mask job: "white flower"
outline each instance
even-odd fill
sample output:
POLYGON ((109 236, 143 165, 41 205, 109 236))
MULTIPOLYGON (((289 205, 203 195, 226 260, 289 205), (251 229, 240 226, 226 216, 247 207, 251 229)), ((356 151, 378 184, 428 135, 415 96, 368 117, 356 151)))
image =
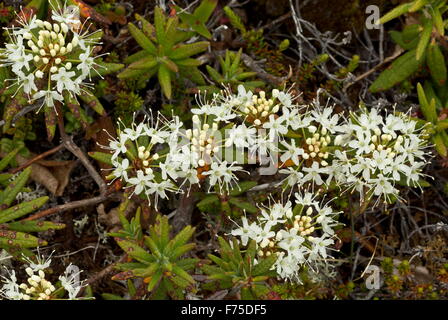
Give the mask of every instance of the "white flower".
POLYGON ((283 116, 277 117, 275 117, 272 113, 269 117, 269 121, 263 124, 263 128, 268 129, 269 129, 269 135, 273 140, 273 137, 277 136, 281 136, 285 135, 288 131, 288 127, 283 116))
POLYGON ((243 167, 239 166, 235 166, 235 162, 230 164, 226 161, 220 162, 222 163, 212 162, 210 170, 202 173, 204 176, 208 176, 210 180, 209 181, 211 187, 217 184, 221 190, 225 189, 230 191, 232 182, 235 182, 239 179, 235 176, 234 171, 241 171, 243 167))
POLYGON ((286 162, 290 158, 296 166, 300 165, 300 163, 299 156, 304 154, 304 150, 302 148, 296 147, 296 142, 293 138, 290 145, 285 141, 281 141, 281 144, 286 147, 286 151, 281 155, 280 159, 282 162, 286 162))
POLYGON ((78 267, 74 265, 70 264, 69 265, 64 272, 64 274, 59 277, 62 286, 67 292, 69 296, 68 299, 71 300, 75 300, 78 294, 82 287, 86 286, 85 281, 80 281, 80 274, 84 271, 80 271, 78 267))
POLYGON ((226 141, 229 146, 233 143, 237 148, 247 148, 250 146, 254 145, 256 137, 256 129, 252 127, 248 128, 243 122, 243 124, 236 126, 235 126, 228 131, 228 140, 226 141))
POLYGON ((64 89, 75 93, 79 93, 79 89, 78 86, 71 78, 75 76, 75 72, 71 71, 67 72, 64 67, 63 67, 58 70, 58 73, 51 75, 51 80, 55 81, 57 90, 60 93, 62 93, 64 89))
POLYGON ((128 180, 128 176, 127 171, 129 167, 129 160, 127 159, 125 159, 121 161, 121 164, 118 160, 114 163, 115 167, 116 167, 112 173, 112 175, 116 178, 122 178, 126 181, 128 180))
POLYGON ((54 100, 61 102, 63 101, 63 96, 56 91, 50 90, 42 90, 37 92, 33 95, 33 99, 39 99, 43 97, 44 97, 44 101, 43 105, 45 105, 49 107, 54 107, 54 100))
POLYGON ((242 226, 238 228, 231 231, 231 234, 234 236, 240 237, 243 246, 246 246, 250 238, 251 239, 255 239, 255 234, 248 223, 247 219, 246 217, 242 217, 242 226))
POLYGON ((325 174, 328 173, 328 169, 324 167, 320 167, 318 162, 314 161, 311 167, 304 167, 302 170, 306 173, 303 179, 304 182, 309 181, 311 181, 315 183, 319 186, 323 184, 324 182, 321 177, 321 174, 325 174))
POLYGON ((334 239, 328 238, 324 235, 322 236, 317 238, 313 237, 312 236, 310 240, 313 245, 312 250, 312 254, 317 254, 321 256, 322 258, 326 259, 327 257, 327 247, 332 244, 334 243, 334 239))
POLYGON ((153 175, 149 175, 144 173, 141 169, 137 171, 137 176, 135 177, 129 178, 128 181, 132 186, 135 186, 134 192, 137 196, 145 190, 146 193, 146 188, 152 183, 153 175))
POLYGON ((126 143, 128 139, 128 135, 121 133, 118 138, 118 140, 111 140, 109 145, 109 149, 113 151, 115 151, 114 152, 111 158, 112 161, 117 158, 120 154, 124 154, 127 152, 127 148, 126 143))
POLYGON ((3 285, 0 289, 0 297, 4 297, 5 299, 12 300, 22 300, 24 296, 24 295, 20 290, 19 284, 17 282, 17 278, 13 269, 10 273, 6 268, 9 274, 9 278, 8 278, 1 276, 3 284, 3 285))

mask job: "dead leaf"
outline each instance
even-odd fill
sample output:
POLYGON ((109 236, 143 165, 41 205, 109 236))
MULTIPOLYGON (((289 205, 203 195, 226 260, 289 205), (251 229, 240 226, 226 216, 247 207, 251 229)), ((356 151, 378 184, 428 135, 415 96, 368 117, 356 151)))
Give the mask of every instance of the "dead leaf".
MULTIPOLYGON (((54 160, 48 161, 44 160, 40 160, 30 165, 31 171, 30 178, 37 183, 42 185, 51 193, 56 196, 62 196, 66 187, 68 184, 71 172, 76 165, 76 161, 58 161, 54 160)), ((16 155, 16 159, 19 165, 26 163, 29 159, 24 157, 20 155, 16 155)), ((35 156, 32 154, 31 158, 35 156)))

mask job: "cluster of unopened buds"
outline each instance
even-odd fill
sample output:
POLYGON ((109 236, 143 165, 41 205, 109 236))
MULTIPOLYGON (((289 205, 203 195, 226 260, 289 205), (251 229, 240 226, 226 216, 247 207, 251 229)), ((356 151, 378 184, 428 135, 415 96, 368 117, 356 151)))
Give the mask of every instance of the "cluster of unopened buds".
POLYGON ((243 112, 245 113, 247 122, 252 123, 256 126, 260 126, 268 120, 270 115, 276 115, 280 108, 279 104, 274 105, 274 99, 266 99, 266 95, 265 91, 260 91, 258 95, 254 94, 250 100, 244 104, 243 112))
POLYGON ((215 139, 215 134, 218 129, 218 122, 213 122, 211 126, 207 123, 202 124, 198 115, 194 115, 192 121, 193 119, 193 129, 187 129, 185 133, 186 137, 190 140, 191 144, 191 153, 197 156, 197 162, 199 167, 203 167, 207 164, 210 164, 214 154, 219 153, 220 147, 215 139))
MULTIPOLYGON (((308 146, 304 148, 304 152, 302 156, 305 160, 310 158, 313 159, 317 157, 322 159, 326 159, 329 157, 329 153, 325 149, 331 141, 331 136, 327 134, 328 132, 326 128, 322 128, 322 131, 319 133, 314 133, 312 137, 307 138, 305 141, 308 146)), ((322 166, 326 166, 329 164, 324 160, 320 162, 322 166)))
POLYGON ((27 280, 28 284, 24 283, 20 284, 19 286, 24 292, 23 296, 23 300, 31 300, 29 299, 38 300, 49 300, 52 294, 56 289, 51 282, 45 279, 45 272, 42 270, 38 270, 37 274, 29 267, 25 270, 29 277, 27 280))

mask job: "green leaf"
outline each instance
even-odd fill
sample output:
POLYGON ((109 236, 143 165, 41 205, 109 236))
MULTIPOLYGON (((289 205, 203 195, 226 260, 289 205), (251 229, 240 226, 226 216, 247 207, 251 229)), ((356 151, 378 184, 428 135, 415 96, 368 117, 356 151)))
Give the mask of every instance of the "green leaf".
POLYGON ((39 246, 43 246, 47 245, 47 242, 39 239, 29 234, 20 232, 5 230, 0 230, 0 247, 12 247, 16 246, 24 248, 31 248, 39 246))
POLYGON ((412 4, 413 3, 407 3, 400 5, 390 11, 386 14, 379 20, 379 24, 383 24, 400 16, 404 14, 405 13, 407 13, 410 8, 412 4))
POLYGON ((111 161, 112 156, 113 155, 109 153, 97 152, 88 152, 89 156, 96 160, 107 164, 112 165, 112 159, 111 161))
POLYGON ((373 93, 386 90, 391 88, 397 84, 409 78, 412 74, 416 72, 421 64, 422 63, 416 60, 416 50, 412 50, 407 52, 395 60, 388 69, 384 70, 372 84, 369 89, 373 93))
POLYGON ((173 259, 173 260, 178 258, 188 252, 192 250, 195 246, 195 244, 194 243, 190 243, 178 247, 173 250, 170 258, 173 259))
POLYGON ((176 62, 175 62, 178 66, 189 67, 196 67, 201 65, 202 64, 201 61, 200 61, 196 59, 188 58, 186 59, 180 60, 176 60, 176 62))
POLYGON ((427 100, 430 101, 433 99, 436 101, 436 109, 442 109, 442 102, 441 100, 436 93, 432 85, 431 86, 431 81, 425 80, 423 87, 427 100))
POLYGON ((125 299, 117 295, 108 293, 102 293, 101 296, 104 300, 125 300, 125 299))
POLYGON ((448 119, 444 119, 446 120, 441 120, 437 122, 437 128, 441 130, 445 130, 448 129, 448 119))
POLYGON ((162 9, 159 7, 155 7, 154 12, 154 23, 156 34, 157 42, 163 46, 167 45, 166 41, 165 30, 165 16, 162 9))
POLYGON ((186 244, 189 239, 191 238, 195 231, 195 228, 194 228, 190 226, 187 226, 179 232, 170 242, 172 242, 172 248, 177 248, 186 244))
POLYGON ((448 154, 447 148, 444 143, 443 139, 440 133, 438 133, 432 136, 432 140, 434 144, 436 150, 441 156, 446 157, 448 154))
POLYGON ((427 4, 428 4, 429 0, 415 0, 410 8, 409 7, 409 12, 415 12, 419 10, 424 6, 427 4))
POLYGON ((133 37, 141 47, 153 55, 156 55, 157 51, 156 47, 148 37, 133 24, 129 22, 128 27, 130 32, 133 37))
POLYGON ((416 58, 419 62, 423 56, 430 41, 433 26, 432 21, 428 19, 424 23, 423 30, 420 35, 420 39, 418 44, 417 47, 416 54, 416 58))
POLYGON ((186 271, 179 267, 175 265, 174 267, 173 265, 173 272, 177 275, 181 277, 187 281, 192 284, 195 283, 195 282, 191 275, 186 272, 186 271))
POLYGON ((218 2, 218 0, 203 0, 199 6, 194 10, 193 15, 198 18, 200 22, 204 23, 207 22, 214 10, 218 2))
POLYGON ((432 41, 427 50, 427 54, 426 55, 427 59, 426 60, 431 76, 436 84, 439 86, 443 86, 446 84, 447 76, 447 68, 445 62, 445 58, 438 44, 435 43, 435 41, 432 41))
POLYGON ((206 68, 208 73, 215 82, 220 84, 220 83, 224 82, 224 79, 220 73, 210 66, 208 65, 206 65, 206 68))
POLYGON ((227 6, 225 6, 223 10, 229 19, 233 27, 239 30, 240 30, 241 33, 244 34, 246 33, 246 29, 239 16, 233 12, 231 8, 227 6))
POLYGON ((154 289, 161 279, 163 274, 163 270, 161 269, 159 269, 153 276, 148 284, 147 290, 150 291, 152 291, 154 289))
POLYGON ((431 103, 428 103, 424 90, 420 83, 418 83, 417 86, 418 98, 421 108, 421 110, 427 121, 429 121, 435 124, 437 120, 437 115, 435 105, 435 100, 433 99, 432 98, 431 103))
POLYGON ((8 229, 16 231, 25 232, 39 232, 51 230, 58 230, 63 229, 67 226, 66 225, 61 223, 55 223, 47 221, 37 221, 31 220, 33 221, 20 221, 12 222, 8 223, 8 229))
POLYGON ((47 202, 49 198, 45 196, 26 202, 24 202, 4 210, 0 211, 0 224, 3 223, 14 220, 23 216, 38 209, 42 206, 47 202))
POLYGON ((178 66, 171 60, 167 58, 161 60, 164 65, 171 71, 175 73, 177 73, 179 70, 178 66))
POLYGON ((252 272, 252 276, 259 276, 263 275, 269 271, 276 261, 277 260, 277 256, 274 254, 260 261, 259 262, 259 263, 255 265, 252 272))
POLYGON ((169 69, 164 65, 160 65, 160 66, 158 70, 158 79, 164 94, 168 99, 171 99, 172 94, 171 77, 169 69))
POLYGON ((214 203, 219 203, 219 199, 217 195, 213 194, 208 194, 210 195, 206 195, 202 200, 197 203, 197 207, 202 207, 207 206, 214 203))
POLYGON ((15 199, 17 195, 22 189, 25 185, 31 173, 31 167, 28 167, 21 173, 19 175, 14 181, 10 183, 6 189, 0 194, 0 204, 4 205, 8 207, 11 205, 11 204, 15 199))
POLYGON ((243 181, 245 182, 241 182, 234 186, 230 192, 230 196, 238 196, 242 194, 251 189, 257 185, 257 182, 255 181, 243 181))
POLYGON ((124 67, 124 64, 115 63, 97 62, 95 63, 99 66, 95 66, 95 71, 90 71, 90 75, 93 77, 97 75, 103 76, 114 73, 120 70, 124 67))
MULTIPOLYGON (((137 61, 148 56, 148 52, 144 50, 142 50, 129 56, 124 59, 124 63, 129 64, 137 61)), ((151 55, 152 57, 154 56, 152 55, 151 55)))
POLYGON ((248 202, 245 201, 239 198, 230 198, 228 202, 236 206, 241 209, 245 210, 247 212, 252 213, 256 213, 258 212, 258 208, 248 202))
POLYGON ((144 73, 144 72, 157 66, 158 65, 158 61, 152 56, 145 56, 145 57, 139 60, 132 63, 123 71, 119 74, 118 73, 118 78, 123 79, 131 78, 135 78, 139 76, 144 73))
POLYGON ((241 299, 244 300, 255 300, 256 298, 252 293, 250 289, 251 288, 246 287, 242 287, 244 288, 241 288, 241 299))
POLYGON ((209 44, 209 42, 205 41, 202 41, 194 43, 178 45, 174 46, 172 51, 170 52, 168 56, 172 59, 176 60, 185 59, 191 57, 191 56, 204 51, 208 48, 209 44))
POLYGON ((4 170, 9 163, 14 159, 16 155, 22 148, 23 147, 19 147, 8 153, 0 162, 0 171, 4 170))
POLYGON ((445 32, 445 28, 444 23, 441 12, 440 11, 438 7, 432 8, 433 12, 432 11, 433 20, 434 24, 439 35, 443 37, 445 32))
POLYGON ((140 262, 149 264, 153 261, 153 257, 145 250, 134 242, 120 239, 117 238, 115 239, 118 245, 130 256, 136 260, 140 262))
POLYGON ((91 91, 84 89, 84 90, 86 94, 83 94, 79 96, 86 104, 100 115, 104 115, 106 114, 104 109, 101 103, 98 99, 91 91))

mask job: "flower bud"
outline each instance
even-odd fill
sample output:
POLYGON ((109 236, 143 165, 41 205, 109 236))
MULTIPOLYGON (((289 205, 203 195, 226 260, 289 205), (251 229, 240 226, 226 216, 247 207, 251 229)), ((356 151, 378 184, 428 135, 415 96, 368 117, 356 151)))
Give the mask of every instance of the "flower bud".
POLYGON ((45 21, 44 20, 44 25, 47 30, 52 30, 52 26, 49 22, 45 21))
POLYGON ((63 24, 62 22, 61 27, 62 32, 67 33, 68 31, 68 27, 64 22, 63 24))

